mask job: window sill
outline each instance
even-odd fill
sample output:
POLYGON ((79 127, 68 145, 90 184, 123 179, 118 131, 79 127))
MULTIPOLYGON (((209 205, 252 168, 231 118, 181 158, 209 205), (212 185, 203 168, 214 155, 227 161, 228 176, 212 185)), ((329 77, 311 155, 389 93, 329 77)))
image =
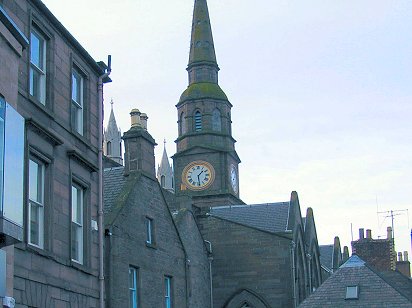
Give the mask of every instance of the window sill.
POLYGON ((84 135, 79 134, 77 131, 71 128, 70 129, 70 133, 74 136, 75 136, 77 140, 78 140, 84 145, 89 148, 93 151, 97 153, 98 150, 97 147, 91 144, 90 140, 84 135))
POLYGON ((33 103, 33 105, 40 109, 49 117, 54 120, 55 118, 55 116, 52 110, 48 107, 47 103, 47 101, 45 105, 43 104, 39 101, 29 94, 28 95, 28 100, 33 103))
POLYGON ((93 271, 87 266, 83 264, 81 264, 73 260, 71 260, 71 266, 76 269, 88 274, 93 275, 93 271))
POLYGON ((147 243, 146 241, 146 247, 153 249, 157 249, 157 245, 154 243, 147 243))

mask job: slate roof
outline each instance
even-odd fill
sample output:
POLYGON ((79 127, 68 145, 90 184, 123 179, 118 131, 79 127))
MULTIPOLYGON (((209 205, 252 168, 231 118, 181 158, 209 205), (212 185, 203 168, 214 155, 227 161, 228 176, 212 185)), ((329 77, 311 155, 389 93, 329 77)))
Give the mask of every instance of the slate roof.
POLYGON ((104 184, 104 205, 105 211, 109 210, 114 204, 114 203, 126 182, 126 178, 123 175, 124 166, 120 167, 108 168, 104 170, 103 180, 104 184))
POLYGON ((332 244, 330 245, 321 245, 319 246, 320 256, 320 261, 321 265, 325 267, 330 270, 334 269, 333 268, 333 253, 334 245, 332 244))
POLYGON ((285 232, 287 229, 290 205, 290 202, 280 202, 276 203, 272 203, 247 205, 224 206, 211 208, 210 215, 238 223, 261 230, 274 233, 281 232, 285 232))
POLYGON ((384 274, 376 272, 357 256, 353 255, 331 276, 312 294, 298 307, 396 307, 412 307, 412 298, 410 297, 412 288, 412 281, 401 275, 397 275, 395 272, 387 274, 391 278, 386 278, 384 274), (359 286, 359 295, 358 299, 346 299, 346 286, 355 286, 359 286))

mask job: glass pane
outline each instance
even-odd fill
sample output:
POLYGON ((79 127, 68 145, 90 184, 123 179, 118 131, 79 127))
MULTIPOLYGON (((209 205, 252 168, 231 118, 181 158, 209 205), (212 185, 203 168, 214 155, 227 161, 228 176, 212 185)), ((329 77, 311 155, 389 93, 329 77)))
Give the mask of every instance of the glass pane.
POLYGON ((83 228, 74 223, 72 223, 72 259, 80 263, 84 262, 83 261, 83 228))
POLYGON ((76 187, 72 186, 72 221, 76 222, 77 212, 77 204, 78 196, 77 198, 78 191, 76 187))
POLYGON ((134 308, 138 307, 136 305, 135 297, 136 299, 135 295, 135 291, 134 290, 130 290, 130 308, 134 308))
POLYGON ((3 204, 3 197, 2 199, 3 193, 3 183, 4 167, 3 169, 4 161, 4 141, 5 121, 4 123, 5 115, 5 102, 0 96, 0 209, 2 212, 3 204))
POLYGON ((71 242, 72 259, 77 260, 79 259, 78 243, 77 234, 77 225, 72 223, 72 244, 71 242))
POLYGON ((76 222, 81 225, 82 225, 83 222, 82 221, 83 203, 83 190, 78 188, 77 191, 77 203, 76 218, 76 222))
POLYGON ((40 217, 39 212, 39 207, 31 202, 30 207, 30 243, 37 245, 41 244, 40 243, 39 238, 40 240, 40 231, 39 233, 40 225, 39 221, 40 217))
POLYGON ((25 164, 24 161, 24 118, 8 104, 6 104, 5 128, 4 165, 4 216, 5 216, 16 224, 23 226, 23 172, 25 164))
POLYGON ((151 219, 147 218, 146 219, 146 228, 147 238, 146 242, 150 244, 152 243, 152 223, 151 219))
POLYGON ((77 223, 78 225, 82 225, 83 205, 83 189, 80 188, 76 186, 72 186, 72 221, 77 223))
POLYGON ((31 62, 40 68, 41 68, 41 42, 40 38, 36 33, 32 32, 31 35, 30 49, 31 55, 30 53, 31 58, 31 62))
POLYGON ((38 171, 39 167, 37 163, 31 160, 29 160, 29 199, 34 201, 38 201, 38 176, 39 178, 38 171))

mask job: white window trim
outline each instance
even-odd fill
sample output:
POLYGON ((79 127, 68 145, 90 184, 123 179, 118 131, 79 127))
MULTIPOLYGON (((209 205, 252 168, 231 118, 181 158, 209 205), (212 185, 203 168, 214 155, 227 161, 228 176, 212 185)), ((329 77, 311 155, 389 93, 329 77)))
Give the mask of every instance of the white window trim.
POLYGON ((138 291, 137 287, 138 281, 138 269, 134 267, 129 267, 129 282, 130 280, 130 275, 134 275, 132 277, 132 281, 133 285, 131 287, 129 284, 129 292, 134 294, 131 297, 133 298, 133 302, 129 302, 130 308, 137 308, 138 306, 138 291))
POLYGON ((168 276, 165 276, 164 278, 165 296, 165 308, 172 308, 172 296, 171 292, 172 286, 172 278, 168 276))
MULTIPOLYGON (((29 165, 32 160, 36 165, 41 167, 41 179, 40 181, 42 186, 39 190, 38 183, 39 185, 39 179, 37 179, 37 183, 36 188, 37 186, 38 191, 37 193, 41 192, 41 203, 37 200, 31 200, 29 191, 28 214, 28 220, 27 224, 28 232, 28 243, 33 246, 43 249, 44 247, 44 213, 45 191, 45 164, 38 160, 31 157, 29 160, 29 165), (38 222, 39 226, 39 243, 37 244, 33 243, 31 237, 31 215, 32 211, 31 210, 32 206, 36 206, 39 212, 38 214, 39 220, 38 222)), ((29 179, 30 181, 30 174, 29 179)), ((30 188, 30 182, 29 185, 30 188)))
POLYGON ((75 125, 74 130, 81 135, 85 134, 84 133, 84 105, 83 101, 84 89, 84 76, 80 73, 78 69, 74 68, 72 70, 72 90, 71 101, 75 108, 76 112, 75 116, 76 118, 75 125), (74 94, 73 92, 74 88, 73 86, 78 77, 80 81, 80 84, 78 89, 76 89, 80 92, 79 95, 79 101, 73 98, 74 94))
POLYGON ((30 52, 30 61, 29 84, 30 82, 29 89, 30 95, 37 98, 41 104, 45 105, 46 103, 46 80, 47 56, 46 58, 47 52, 47 41, 45 37, 38 31, 33 28, 32 27, 30 35, 32 33, 39 38, 40 43, 42 43, 42 54, 39 53, 39 56, 42 57, 43 66, 45 67, 41 68, 39 67, 34 63, 32 61, 32 55, 30 52), (40 74, 39 97, 34 96, 34 90, 31 94, 31 89, 33 85, 31 83, 31 79, 30 75, 32 70, 34 70, 38 73, 40 74))
MULTIPOLYGON (((79 236, 78 241, 78 247, 75 248, 78 250, 79 258, 75 259, 73 255, 71 256, 71 260, 82 265, 84 261, 84 188, 76 183, 72 182, 72 192, 74 187, 80 193, 80 221, 81 222, 77 221, 77 217, 74 217, 74 203, 73 192, 71 198, 72 198, 71 211, 71 221, 72 225, 71 228, 78 228, 74 231, 81 231, 76 235, 79 236)), ((76 202, 75 206, 78 206, 77 201, 76 202)), ((73 238, 71 244, 73 246, 73 238)), ((72 231, 72 237, 73 235, 73 229, 72 231)))
POLYGON ((153 245, 153 219, 146 217, 146 243, 152 245, 153 245))

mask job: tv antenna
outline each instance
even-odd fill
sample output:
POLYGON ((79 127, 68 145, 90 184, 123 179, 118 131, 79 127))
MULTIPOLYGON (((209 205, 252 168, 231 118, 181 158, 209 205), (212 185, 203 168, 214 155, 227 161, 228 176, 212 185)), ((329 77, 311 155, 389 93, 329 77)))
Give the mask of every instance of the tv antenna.
MULTIPOLYGON (((395 237, 394 218, 395 216, 404 215, 406 211, 406 213, 408 221, 408 229, 410 228, 409 225, 409 213, 408 209, 400 209, 402 210, 397 210, 381 211, 377 211, 377 214, 383 214, 385 215, 384 218, 391 218, 392 234, 392 238, 396 238, 395 237)), ((380 225, 379 227, 381 227, 380 225)))

